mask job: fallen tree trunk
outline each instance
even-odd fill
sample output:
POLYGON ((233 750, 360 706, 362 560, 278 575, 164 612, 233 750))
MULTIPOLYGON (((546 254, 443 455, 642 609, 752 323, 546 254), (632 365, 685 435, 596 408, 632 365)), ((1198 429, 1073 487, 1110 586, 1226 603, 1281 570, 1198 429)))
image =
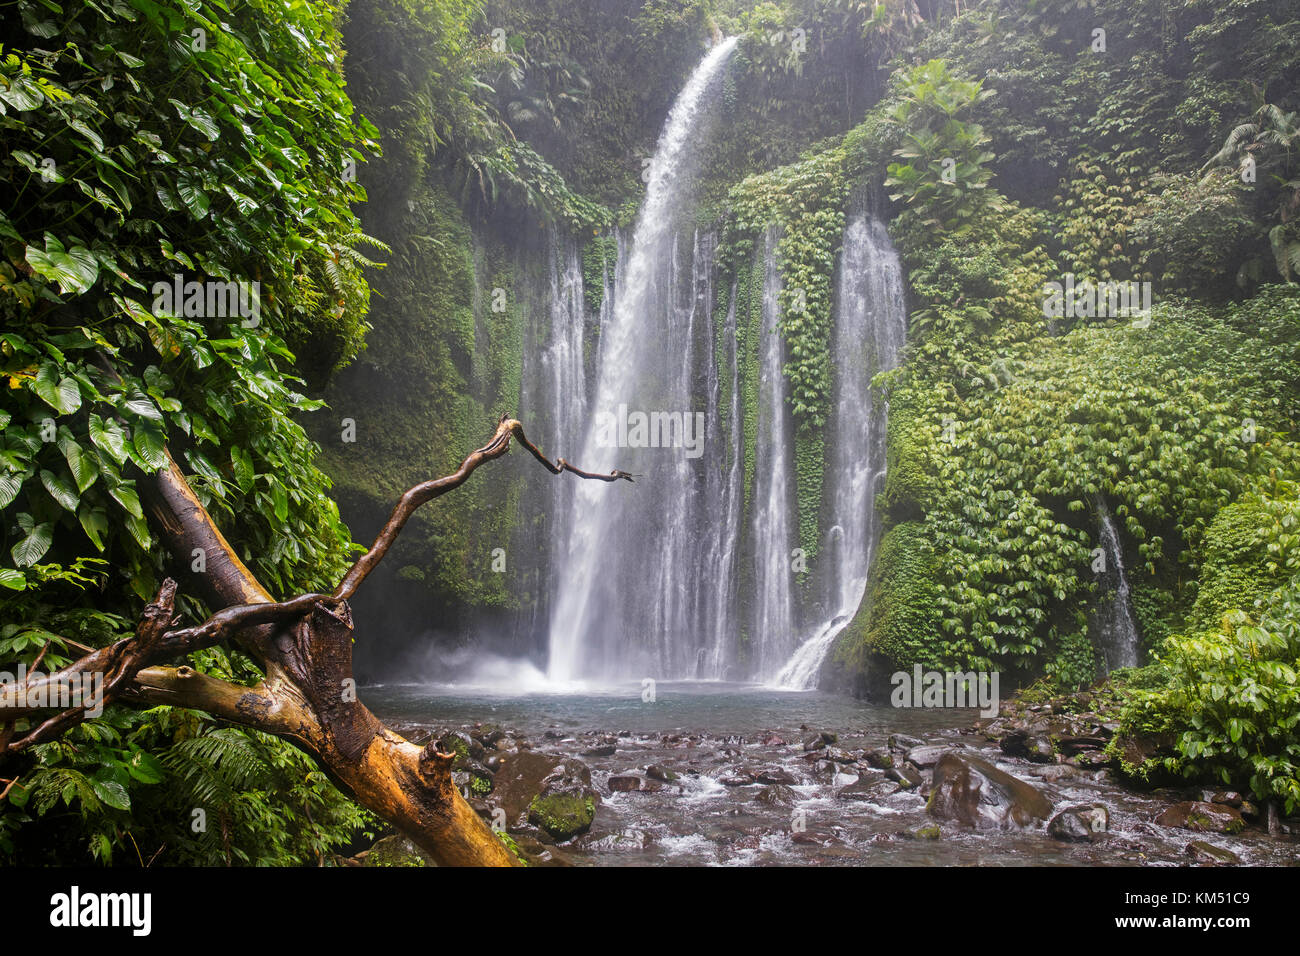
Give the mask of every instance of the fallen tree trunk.
POLYGON ((462 485, 481 464, 507 454, 513 437, 555 476, 569 471, 584 479, 632 481, 635 476, 618 471, 603 475, 582 471, 560 458, 553 464, 526 437, 520 422, 503 417, 488 444, 470 454, 453 474, 419 484, 405 492, 373 543, 330 594, 307 594, 277 603, 232 550, 174 462, 142 482, 150 521, 174 557, 184 565, 195 547, 204 549, 206 570, 189 582, 211 607, 218 609, 201 626, 177 628, 174 605, 178 585, 168 578, 141 617, 135 636, 89 653, 62 670, 25 686, 10 685, 0 697, 0 758, 59 736, 86 717, 87 702, 61 709, 18 737, 13 730, 18 718, 35 718, 46 707, 26 707, 26 701, 55 699, 47 693, 91 673, 103 675, 102 704, 167 705, 201 710, 221 719, 282 737, 311 755, 345 793, 401 830, 441 865, 514 865, 516 858, 459 793, 452 780, 453 755, 439 752, 432 742, 422 749, 385 727, 357 698, 352 670, 353 622, 348 601, 386 554, 416 508, 462 485), (265 670, 262 683, 249 687, 202 675, 189 666, 160 666, 224 641, 234 641, 253 655, 265 670))

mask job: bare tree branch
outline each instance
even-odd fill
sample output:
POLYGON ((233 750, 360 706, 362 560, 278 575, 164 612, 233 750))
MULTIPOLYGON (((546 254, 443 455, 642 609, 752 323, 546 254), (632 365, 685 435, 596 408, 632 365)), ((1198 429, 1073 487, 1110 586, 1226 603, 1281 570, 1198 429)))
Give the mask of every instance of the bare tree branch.
POLYGON ((195 547, 204 548, 207 572, 196 579, 200 594, 217 610, 199 626, 175 628, 176 582, 168 577, 142 615, 134 636, 89 653, 60 671, 27 685, 0 688, 0 759, 61 734, 85 719, 93 704, 114 701, 143 706, 168 705, 205 711, 220 719, 281 736, 314 757, 337 784, 365 806, 395 824, 443 865, 512 865, 516 860, 455 789, 450 776, 454 755, 440 753, 433 744, 421 749, 388 729, 357 700, 352 675, 353 624, 348 599, 384 557, 416 508, 462 485, 481 464, 507 454, 513 436, 553 475, 569 471, 581 478, 610 482, 637 477, 618 470, 602 476, 574 467, 561 458, 553 464, 527 438, 519 421, 502 416, 489 443, 471 453, 454 473, 416 485, 404 493, 370 549, 352 567, 331 595, 307 593, 276 603, 229 546, 169 454, 167 467, 145 482, 151 518, 174 557, 187 559, 195 547), (155 666, 231 639, 252 651, 264 667, 264 682, 251 688, 201 674, 190 667, 155 666), (88 675, 102 675, 102 698, 62 709, 14 740, 14 722, 53 708, 30 705, 88 675))

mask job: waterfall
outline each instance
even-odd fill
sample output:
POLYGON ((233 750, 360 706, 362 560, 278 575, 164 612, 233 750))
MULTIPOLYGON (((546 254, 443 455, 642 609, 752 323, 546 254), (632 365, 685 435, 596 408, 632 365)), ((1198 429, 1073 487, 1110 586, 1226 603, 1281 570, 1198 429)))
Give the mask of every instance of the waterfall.
MULTIPOLYGON (((549 428, 545 431, 552 448, 570 448, 578 441, 586 422, 586 379, 583 361, 583 335, 585 315, 583 276, 576 243, 570 239, 564 242, 553 239, 549 270, 550 300, 548 341, 541 354, 542 378, 545 393, 549 396, 549 428)), ((554 482, 551 491, 553 515, 568 514, 572 506, 574 488, 571 482, 554 482)), ((552 541, 549 568, 556 569, 560 550, 552 541)))
POLYGON ((1138 667, 1140 639, 1131 603, 1131 596, 1118 535, 1112 514, 1100 498, 1097 502, 1100 525, 1101 544, 1105 563, 1099 575, 1105 593, 1097 604, 1094 617, 1097 633, 1097 642, 1102 653, 1107 674, 1120 667, 1138 667))
POLYGON ((776 675, 775 684, 794 689, 814 688, 823 660, 862 603, 877 542, 879 521, 874 504, 885 475, 886 404, 870 386, 874 374, 897 367, 906 332, 903 274, 900 263, 882 223, 861 213, 852 217, 845 232, 840 269, 833 347, 836 360, 834 407, 828 435, 827 481, 830 517, 819 561, 829 572, 825 575, 827 615, 776 675))
POLYGON ((724 468, 709 469, 706 487, 706 500, 717 503, 717 512, 722 518, 720 532, 711 539, 704 567, 715 569, 715 585, 710 591, 713 606, 703 623, 710 637, 707 655, 700 660, 696 678, 728 676, 730 642, 733 636, 733 613, 737 587, 736 569, 744 494, 742 428, 736 306, 738 289, 733 284, 722 334, 722 366, 710 362, 708 384, 710 408, 709 421, 719 420, 724 386, 728 388, 726 432, 729 438, 724 468), (726 385, 721 378, 721 373, 726 373, 726 385))
POLYGON ((690 459, 685 448, 608 448, 602 437, 599 416, 631 412, 681 414, 684 426, 695 422, 697 366, 713 359, 692 349, 697 331, 711 322, 711 255, 699 256, 700 237, 695 237, 693 269, 683 278, 677 243, 678 213, 699 154, 698 126, 705 120, 710 90, 738 41, 732 37, 712 49, 692 74, 670 112, 650 165, 646 197, 635 227, 622 275, 616 279, 613 311, 601 325, 595 388, 580 463, 594 471, 619 467, 645 476, 632 492, 581 481, 574 493, 550 626, 550 678, 562 681, 583 677, 696 676, 709 654, 701 621, 699 522, 709 505, 690 492, 716 463, 717 451, 704 439, 705 456, 690 459))
POLYGON ((784 342, 778 327, 780 315, 779 300, 782 283, 776 252, 778 235, 770 228, 765 237, 761 351, 762 355, 755 464, 753 522, 755 569, 755 618, 752 631, 753 665, 760 678, 770 676, 788 656, 795 643, 791 550, 793 545, 791 517, 797 513, 790 472, 793 464, 790 442, 792 427, 784 367, 784 342))

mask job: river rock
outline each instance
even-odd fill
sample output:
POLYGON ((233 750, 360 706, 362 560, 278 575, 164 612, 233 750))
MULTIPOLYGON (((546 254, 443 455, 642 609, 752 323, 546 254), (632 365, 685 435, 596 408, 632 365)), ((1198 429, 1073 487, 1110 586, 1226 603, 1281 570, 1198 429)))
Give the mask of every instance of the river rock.
POLYGON ((1184 801, 1170 806, 1155 818, 1155 823, 1161 826, 1183 828, 1196 832, 1235 833, 1244 828, 1245 824, 1240 812, 1235 808, 1229 806, 1201 801, 1184 801))
POLYGON ((618 747, 613 743, 600 743, 581 751, 582 756, 600 757, 613 756, 616 752, 618 747))
POLYGON ((849 801, 877 801, 886 797, 887 779, 882 773, 867 774, 863 773, 856 782, 841 788, 836 794, 837 799, 849 801))
POLYGON ((1109 812, 1103 804, 1085 804, 1068 807, 1055 815, 1048 823, 1047 832, 1052 838, 1067 842, 1095 842, 1108 830, 1109 812))
POLYGON ((935 767, 931 794, 927 807, 931 815, 941 820, 952 820, 971 827, 986 828, 1028 827, 1049 818, 1052 808, 1051 801, 1033 786, 974 756, 951 750, 940 757, 935 767))
POLYGON ((1213 792, 1207 791, 1202 794, 1202 799, 1207 802, 1229 806, 1240 809, 1244 801, 1241 794, 1235 791, 1217 791, 1213 792))
POLYGON ((878 749, 874 750, 867 750, 861 759, 873 768, 885 770, 893 767, 895 762, 893 755, 887 752, 878 749))
POLYGON ((827 743, 822 738, 820 734, 805 737, 802 744, 804 752, 809 752, 819 750, 826 747, 827 743))
POLYGON ((921 786, 924 782, 924 776, 918 768, 909 762, 889 768, 886 772, 886 776, 899 784, 899 788, 910 790, 921 786))
POLYGON ((754 775, 756 782, 763 784, 772 784, 791 785, 798 782, 796 777, 787 770, 778 766, 770 766, 759 769, 754 775))
POLYGON ((659 765, 650 765, 644 768, 647 776, 667 783, 675 782, 679 776, 676 772, 665 768, 659 765))
POLYGON ((608 787, 611 792, 634 792, 641 789, 643 782, 641 777, 633 775, 611 775, 608 779, 608 787))
POLYGON ((941 755, 952 748, 947 745, 925 745, 919 747, 915 747, 908 750, 906 759, 917 767, 923 769, 929 769, 936 765, 941 755))
MULTIPOLYGON (((506 818, 511 826, 517 825, 533 799, 542 793, 552 775, 566 764, 575 764, 585 769, 581 762, 555 755, 523 750, 504 756, 500 768, 493 776, 493 803, 506 811, 506 818)), ((587 770, 585 786, 590 784, 590 774, 587 770)), ((581 778, 581 773, 574 768, 569 769, 581 778)))
POLYGON ((917 738, 903 734, 893 734, 888 737, 887 743, 890 750, 908 750, 915 747, 919 747, 924 745, 923 741, 917 738))
POLYGON ((1195 862, 1202 865, 1227 865, 1240 864, 1241 860, 1236 854, 1229 850, 1217 847, 1205 841, 1193 841, 1187 845, 1185 852, 1195 862))
POLYGON ((588 831, 593 821, 600 796, 590 785, 591 781, 590 770, 580 761, 566 758, 543 779, 541 793, 530 801, 528 808, 528 820, 561 842, 588 831))
POLYGON ((755 775, 749 771, 737 769, 729 772, 718 778, 718 782, 727 787, 731 787, 746 786, 755 783, 755 775))
POLYGON ((1050 739, 1019 730, 1007 734, 1001 741, 999 746, 1003 753, 1038 763, 1054 763, 1055 753, 1050 739))
POLYGON ((788 807, 794 805, 794 793, 788 786, 778 785, 764 787, 757 792, 753 798, 754 801, 769 807, 788 807))

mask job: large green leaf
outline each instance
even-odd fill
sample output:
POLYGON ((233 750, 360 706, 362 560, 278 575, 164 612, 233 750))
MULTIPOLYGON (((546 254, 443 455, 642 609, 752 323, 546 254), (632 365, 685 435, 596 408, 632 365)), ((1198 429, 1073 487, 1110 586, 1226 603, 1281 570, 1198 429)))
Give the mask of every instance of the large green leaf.
POLYGON ((53 538, 53 525, 47 522, 33 527, 28 535, 13 546, 10 553, 18 567, 27 567, 33 565, 42 558, 51 546, 53 538))
POLYGON ((35 271, 50 281, 57 283, 63 292, 85 293, 93 286, 99 276, 99 262, 85 246, 75 245, 70 249, 65 249, 62 243, 47 232, 45 238, 46 250, 41 250, 29 245, 25 252, 28 262, 35 271))
POLYGON ((165 436, 160 428, 147 423, 141 423, 134 428, 133 445, 143 464, 151 471, 156 471, 166 467, 167 463, 165 436))
POLYGON ((79 504, 79 496, 68 481, 48 470, 44 469, 40 473, 41 482, 52 497, 66 510, 75 512, 79 504))
POLYGON ((96 414, 92 413, 89 417, 89 432, 92 442, 111 457, 119 466, 125 463, 128 457, 126 433, 116 421, 110 419, 106 421, 96 414))

